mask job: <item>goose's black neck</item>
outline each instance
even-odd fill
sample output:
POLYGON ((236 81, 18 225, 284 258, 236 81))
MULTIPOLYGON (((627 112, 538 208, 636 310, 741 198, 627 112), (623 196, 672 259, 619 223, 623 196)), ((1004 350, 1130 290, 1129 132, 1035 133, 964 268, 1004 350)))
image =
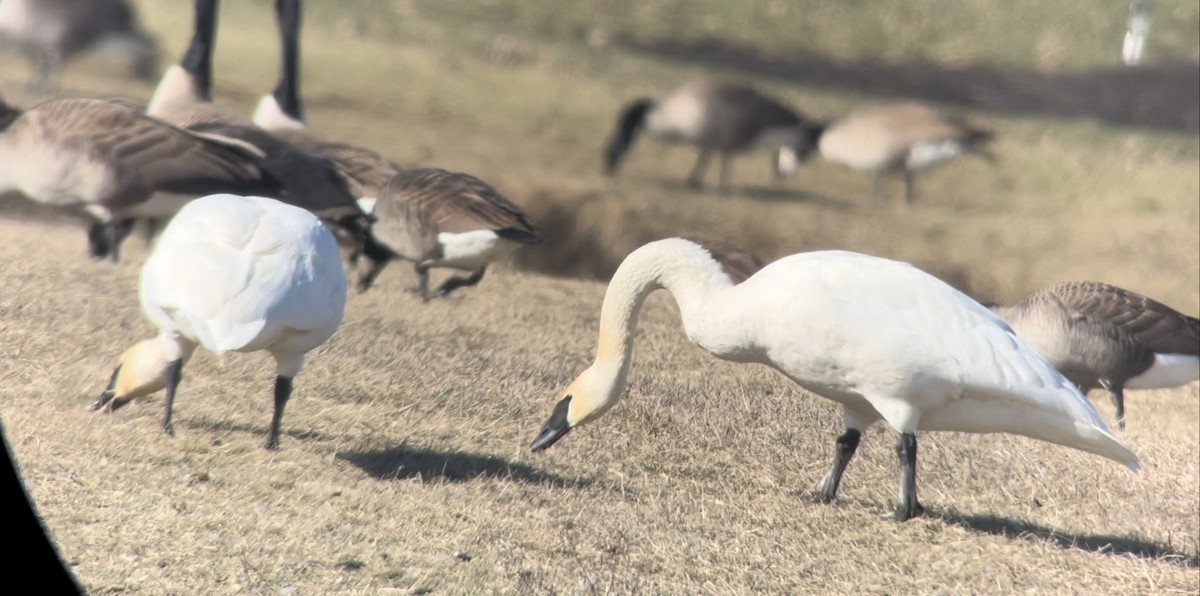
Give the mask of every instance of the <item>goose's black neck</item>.
POLYGON ((305 122, 304 109, 300 95, 299 48, 302 15, 301 0, 276 0, 276 11, 282 46, 282 63, 280 80, 272 94, 280 108, 286 115, 300 122, 305 122))
POLYGON ((606 150, 605 157, 605 171, 609 174, 615 173, 623 157, 631 147, 637 135, 643 127, 647 116, 656 104, 652 99, 643 98, 632 102, 623 109, 619 117, 617 129, 606 150))
POLYGON ((218 0, 196 0, 194 4, 195 16, 193 37, 179 65, 195 79, 197 91, 203 99, 211 99, 212 79, 212 57, 215 41, 218 7, 218 0))

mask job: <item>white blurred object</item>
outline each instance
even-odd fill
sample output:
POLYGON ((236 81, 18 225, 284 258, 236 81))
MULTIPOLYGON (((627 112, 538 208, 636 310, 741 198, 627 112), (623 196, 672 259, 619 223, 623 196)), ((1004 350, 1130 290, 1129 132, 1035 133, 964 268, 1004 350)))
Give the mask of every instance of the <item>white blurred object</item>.
POLYGON ((1151 23, 1151 0, 1133 0, 1130 4, 1127 29, 1124 39, 1122 51, 1122 59, 1125 64, 1131 66, 1139 64, 1142 60, 1151 23))

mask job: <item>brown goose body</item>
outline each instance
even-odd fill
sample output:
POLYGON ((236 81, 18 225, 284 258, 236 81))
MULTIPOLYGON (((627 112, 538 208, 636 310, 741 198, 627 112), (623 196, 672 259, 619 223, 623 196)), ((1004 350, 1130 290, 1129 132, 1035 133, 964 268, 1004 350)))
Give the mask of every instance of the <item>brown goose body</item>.
POLYGON ((128 0, 3 0, 0 4, 0 37, 15 40, 34 63, 35 71, 30 86, 36 93, 52 93, 56 88, 65 63, 79 54, 107 41, 130 54, 132 75, 140 79, 150 80, 158 74, 158 44, 141 26, 135 9, 128 0))
POLYGON ((173 65, 164 73, 147 108, 147 113, 177 126, 198 132, 218 134, 238 139, 259 149, 264 155, 261 166, 279 182, 282 191, 273 197, 293 205, 307 209, 325 220, 347 229, 356 237, 364 236, 369 226, 368 220, 344 180, 326 157, 297 147, 257 126, 247 118, 213 103, 211 99, 212 73, 212 51, 215 40, 218 0, 195 0, 195 20, 192 40, 179 64, 173 65))
POLYGON ((689 237, 683 238, 696 244, 708 252, 713 259, 717 262, 733 284, 739 284, 752 276, 765 266, 768 261, 755 251, 749 250, 733 242, 709 238, 689 237))
POLYGON ((330 140, 308 128, 300 88, 300 35, 302 12, 301 0, 276 0, 275 7, 281 42, 281 65, 279 82, 273 92, 262 97, 252 118, 254 124, 301 150, 321 156, 329 161, 357 199, 374 199, 388 180, 400 170, 399 166, 378 152, 371 149, 347 143, 330 140))
POLYGON ((890 173, 899 173, 905 178, 907 203, 914 199, 913 180, 914 173, 965 153, 987 154, 982 152, 983 144, 992 138, 992 132, 963 118, 918 102, 899 102, 870 106, 859 110, 833 123, 821 134, 818 145, 821 155, 827 160, 874 174, 873 195, 877 198, 881 197, 883 177, 890 173))
MULTIPOLYGON (((12 120, 0 140, 0 187, 13 188, 34 201, 53 206, 84 210, 97 219, 100 226, 115 235, 117 222, 136 216, 139 210, 155 192, 178 193, 193 196, 218 192, 266 193, 276 188, 259 164, 263 154, 235 139, 180 129, 150 117, 127 105, 93 99, 65 99, 42 102, 12 120)), ((119 258, 115 248, 106 254, 115 261, 119 258)))
POLYGON ((452 278, 440 286, 435 295, 444 296, 458 287, 474 285, 480 281, 488 264, 505 256, 522 245, 540 243, 541 236, 522 209, 484 181, 471 175, 434 168, 417 168, 402 171, 394 176, 383 189, 374 205, 374 237, 388 250, 387 258, 379 259, 366 255, 373 261, 368 271, 359 278, 360 290, 368 289, 390 259, 398 258, 414 262, 419 279, 418 292, 427 299, 428 269, 433 268, 452 268, 473 272, 468 278, 452 278))
POLYGON ((1124 390, 1174 387, 1200 379, 1200 319, 1186 315, 1142 295, 1114 286, 1098 282, 1063 282, 1035 291, 1012 308, 999 310, 1017 334, 1084 391, 1102 387, 1110 392, 1117 411, 1118 425, 1124 426, 1124 390))
MULTIPOLYGON (((645 98, 634 101, 623 108, 619 115, 616 130, 606 146, 605 171, 610 175, 614 173, 642 130, 664 140, 695 145, 701 152, 687 180, 690 185, 700 187, 712 152, 720 153, 721 165, 718 187, 720 191, 728 191, 731 163, 734 156, 757 149, 778 151, 785 148, 800 157, 806 156, 813 148, 820 127, 806 121, 797 111, 749 86, 710 79, 699 79, 686 84, 659 101, 645 98)), ((775 172, 777 177, 783 175, 777 164, 775 172)))

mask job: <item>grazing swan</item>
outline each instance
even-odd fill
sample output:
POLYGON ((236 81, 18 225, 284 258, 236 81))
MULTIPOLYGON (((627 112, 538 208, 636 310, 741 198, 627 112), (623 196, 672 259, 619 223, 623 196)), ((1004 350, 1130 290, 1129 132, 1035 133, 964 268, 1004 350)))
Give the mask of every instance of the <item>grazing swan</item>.
POLYGON ((994 137, 992 132, 957 116, 918 102, 901 102, 868 106, 831 124, 820 133, 818 144, 820 153, 825 160, 873 173, 872 195, 877 200, 882 198, 882 183, 888 173, 902 174, 905 184, 905 204, 911 204, 915 198, 913 181, 914 173, 965 153, 970 153, 992 160, 983 146, 994 137))
POLYGON ((159 336, 136 344, 122 355, 107 387, 90 409, 108 412, 166 387, 166 407, 162 428, 173 437, 172 407, 184 364, 199 345, 216 352, 268 350, 276 360, 275 407, 266 448, 277 449, 283 409, 291 394, 293 377, 301 370, 306 353, 325 343, 342 323, 348 288, 333 234, 310 212, 269 198, 227 195, 209 195, 186 204, 167 226, 141 273, 140 300, 143 312, 160 330, 159 336))
POLYGON ((603 301, 596 360, 567 389, 531 448, 536 451, 548 448, 575 427, 597 418, 617 403, 631 366, 633 332, 642 302, 654 289, 665 288, 676 298, 688 339, 722 359, 772 366, 808 390, 842 404, 847 431, 838 440, 834 464, 819 487, 818 498, 826 503, 834 498, 843 473, 865 429, 881 418, 902 434, 898 447, 902 470, 897 518, 904 521, 923 512, 916 493, 916 431, 925 430, 1018 434, 1098 454, 1137 469, 1138 458, 1114 438, 1089 401, 1051 365, 1022 343, 998 317, 957 290, 909 264, 849 252, 833 251, 797 254, 774 261, 744 282, 735 285, 703 246, 675 237, 647 244, 629 255, 614 274, 603 301))
MULTIPOLYGON (((815 139, 821 128, 808 122, 796 111, 748 86, 716 80, 700 79, 684 85, 661 101, 644 98, 629 103, 620 112, 615 131, 605 148, 604 171, 610 175, 614 174, 642 130, 665 140, 683 142, 697 146, 700 150, 697 161, 687 179, 689 186, 700 187, 712 152, 719 152, 721 160, 718 187, 719 192, 728 192, 731 164, 734 155, 758 149, 777 150, 786 149, 793 158, 802 159, 815 148, 815 139)), ((784 174, 777 166, 774 173, 778 179, 784 174)))
POLYGON ((1101 282, 1063 282, 1046 287, 1029 295, 1014 307, 994 309, 1010 324, 1020 337, 1054 365, 1084 392, 1100 387, 1109 391, 1116 410, 1117 424, 1125 428, 1124 390, 1166 388, 1180 386, 1200 379, 1200 319, 1186 315, 1142 295, 1101 282))

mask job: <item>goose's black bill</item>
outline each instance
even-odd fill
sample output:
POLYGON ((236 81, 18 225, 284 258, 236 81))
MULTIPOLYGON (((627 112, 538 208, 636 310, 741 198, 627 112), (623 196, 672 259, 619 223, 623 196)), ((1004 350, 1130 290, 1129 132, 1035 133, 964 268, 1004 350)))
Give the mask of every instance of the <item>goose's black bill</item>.
POLYGON ((531 445, 531 449, 536 452, 546 450, 571 431, 567 416, 572 396, 567 396, 558 403, 538 436, 531 445))

